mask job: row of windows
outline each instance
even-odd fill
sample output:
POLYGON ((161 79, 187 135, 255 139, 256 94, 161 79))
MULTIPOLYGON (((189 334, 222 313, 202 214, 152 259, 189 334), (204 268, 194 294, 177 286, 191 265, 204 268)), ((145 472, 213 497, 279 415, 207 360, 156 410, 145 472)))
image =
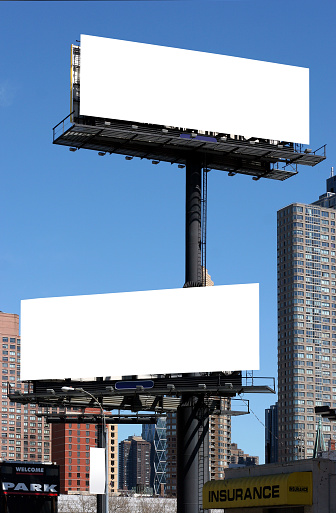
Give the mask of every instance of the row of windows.
MULTIPOLYGON (((2 337, 2 341, 3 343, 10 342, 11 344, 15 344, 16 342, 16 338, 12 338, 11 336, 8 340, 8 337, 2 337)), ((20 340, 18 337, 17 342, 17 344, 20 344, 20 340)))

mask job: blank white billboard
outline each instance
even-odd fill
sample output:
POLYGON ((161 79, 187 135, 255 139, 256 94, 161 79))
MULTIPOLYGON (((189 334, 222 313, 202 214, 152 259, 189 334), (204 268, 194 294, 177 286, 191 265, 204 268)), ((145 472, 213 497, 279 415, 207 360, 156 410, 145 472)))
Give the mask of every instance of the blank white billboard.
POLYGON ((80 114, 90 116, 232 134, 305 144, 309 144, 309 69, 305 68, 222 55, 91 36, 81 35, 80 93, 80 114))
POLYGON ((249 284, 122 293, 23 300, 21 304, 21 336, 22 342, 21 365, 21 380, 71 378, 86 378, 98 376, 118 377, 123 376, 198 372, 229 371, 259 368, 259 284, 249 284))

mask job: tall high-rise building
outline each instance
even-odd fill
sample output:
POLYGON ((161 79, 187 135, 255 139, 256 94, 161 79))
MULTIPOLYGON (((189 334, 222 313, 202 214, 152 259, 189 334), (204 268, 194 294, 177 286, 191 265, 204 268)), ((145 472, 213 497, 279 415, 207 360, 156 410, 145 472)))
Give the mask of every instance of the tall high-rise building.
POLYGON ((119 443, 119 451, 118 476, 119 490, 129 490, 129 485, 130 477, 129 479, 130 468, 128 464, 129 455, 131 447, 131 441, 129 436, 129 439, 124 440, 119 443))
MULTIPOLYGON (((213 480, 223 479, 225 468, 229 466, 231 455, 231 416, 224 414, 212 415, 209 418, 209 465, 210 479, 213 480)), ((229 411, 231 408, 231 398, 218 398, 220 402, 220 407, 221 411, 229 411)))
POLYGON ((156 424, 144 424, 142 427, 142 438, 151 443, 151 470, 150 485, 153 489, 155 495, 159 495, 163 496, 165 494, 166 472, 166 417, 160 417, 156 424))
POLYGON ((119 490, 140 490, 142 491, 150 488, 150 471, 151 443, 138 436, 131 436, 126 440, 124 440, 119 443, 119 490))
POLYGON ((1 417, 1 458, 6 460, 29 461, 51 461, 51 442, 50 427, 45 422, 43 418, 36 416, 41 413, 46 410, 34 404, 22 405, 10 402, 7 395, 7 388, 9 383, 15 390, 28 391, 28 383, 20 383, 20 361, 21 343, 19 333, 19 315, 11 314, 0 312, 0 333, 2 400, 1 417))
POLYGON ((177 497, 177 449, 176 426, 176 412, 172 413, 168 413, 166 420, 166 483, 166 487, 165 492, 168 497, 177 497))
POLYGON ((278 462, 278 402, 276 404, 265 410, 265 463, 274 463, 278 462))
MULTIPOLYGON (((327 181, 327 193, 311 204, 294 203, 278 211, 277 221, 278 227, 278 363, 278 438, 279 462, 286 462, 302 458, 312 457, 318 420, 314 412, 315 405, 326 405, 336 407, 336 220, 336 198, 335 177, 331 176, 327 181)), ((325 418, 322 427, 325 439, 332 439, 336 434, 336 426, 325 418)))

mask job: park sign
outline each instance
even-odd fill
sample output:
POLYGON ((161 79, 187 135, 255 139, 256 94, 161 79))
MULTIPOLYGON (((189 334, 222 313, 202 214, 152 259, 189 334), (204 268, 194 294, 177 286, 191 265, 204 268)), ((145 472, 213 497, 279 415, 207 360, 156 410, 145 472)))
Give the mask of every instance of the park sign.
POLYGON ((80 97, 80 116, 151 124, 164 127, 176 127, 211 133, 237 134, 248 139, 252 137, 270 140, 309 144, 309 69, 300 67, 211 53, 85 35, 81 35, 80 48, 80 60, 72 60, 71 78, 71 99, 80 97), (78 78, 79 84, 73 84, 78 78))
POLYGON ((60 484, 59 469, 58 465, 52 464, 45 464, 33 462, 17 462, 5 461, 0 463, 0 472, 1 494, 6 495, 53 496, 58 496, 60 491, 60 484))
POLYGON ((259 284, 232 285, 90 295, 21 300, 21 380, 37 380, 71 378, 89 378, 93 376, 109 376, 113 378, 132 375, 145 376, 156 374, 174 374, 196 372, 234 371, 244 369, 255 370, 259 368, 259 284), (195 316, 197 311, 198 323, 190 322, 195 316))

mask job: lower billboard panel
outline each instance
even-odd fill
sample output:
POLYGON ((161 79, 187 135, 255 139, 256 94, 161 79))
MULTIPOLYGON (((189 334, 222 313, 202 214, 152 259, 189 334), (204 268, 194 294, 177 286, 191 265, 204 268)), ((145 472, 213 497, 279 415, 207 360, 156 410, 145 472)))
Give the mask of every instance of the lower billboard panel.
POLYGON ((22 341, 21 380, 75 378, 85 378, 101 376, 116 378, 121 376, 226 371, 247 369, 254 370, 259 369, 259 284, 221 286, 64 297, 25 300, 21 301, 21 337, 22 341))

